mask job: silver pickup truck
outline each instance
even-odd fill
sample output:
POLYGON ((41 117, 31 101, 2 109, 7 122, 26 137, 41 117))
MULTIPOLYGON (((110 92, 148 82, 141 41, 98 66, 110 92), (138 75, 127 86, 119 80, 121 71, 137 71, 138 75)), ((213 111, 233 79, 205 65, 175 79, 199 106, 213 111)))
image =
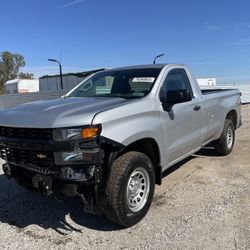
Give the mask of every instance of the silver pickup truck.
POLYGON ((7 177, 15 179, 19 184, 47 195, 53 195, 60 198, 69 197, 75 197, 81 200, 85 211, 99 213, 103 213, 114 222, 125 227, 132 226, 141 220, 148 211, 154 195, 155 184, 162 184, 162 173, 171 166, 199 150, 206 145, 212 143, 216 151, 223 155, 229 154, 233 148, 235 137, 235 130, 241 125, 241 103, 239 89, 219 89, 201 90, 191 72, 186 65, 162 64, 154 64, 105 70, 92 75, 60 99, 30 103, 13 108, 0 111, 0 155, 6 162, 3 166, 4 173, 7 177))

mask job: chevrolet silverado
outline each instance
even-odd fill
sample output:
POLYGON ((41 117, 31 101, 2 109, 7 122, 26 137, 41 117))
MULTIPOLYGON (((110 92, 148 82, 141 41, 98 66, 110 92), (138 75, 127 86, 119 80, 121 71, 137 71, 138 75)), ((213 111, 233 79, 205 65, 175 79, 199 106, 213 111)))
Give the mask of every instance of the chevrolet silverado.
POLYGON ((132 226, 138 222, 146 215, 153 200, 155 184, 162 184, 162 173, 167 169, 192 154, 200 150, 205 145, 212 143, 216 151, 223 155, 229 154, 233 149, 235 137, 235 130, 241 125, 241 103, 239 89, 214 89, 200 90, 196 80, 187 66, 174 64, 153 64, 104 70, 90 76, 60 99, 34 102, 0 111, 0 157, 6 161, 2 168, 6 176, 13 179, 19 184, 47 195, 52 195, 59 198, 70 197, 78 197, 82 202, 85 212, 103 213, 114 222, 125 227, 132 226))

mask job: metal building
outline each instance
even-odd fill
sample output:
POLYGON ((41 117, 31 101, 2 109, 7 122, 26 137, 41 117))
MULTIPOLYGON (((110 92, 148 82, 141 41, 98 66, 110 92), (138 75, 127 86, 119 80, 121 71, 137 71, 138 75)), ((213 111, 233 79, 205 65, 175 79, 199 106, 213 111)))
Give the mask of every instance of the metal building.
MULTIPOLYGON (((70 73, 64 74, 62 75, 63 81, 63 90, 70 90, 82 81, 87 77, 92 74, 96 72, 104 70, 106 68, 102 68, 98 69, 75 73, 70 73)), ((61 90, 61 88, 60 75, 46 75, 39 78, 39 86, 40 92, 53 91, 57 91, 61 90)))

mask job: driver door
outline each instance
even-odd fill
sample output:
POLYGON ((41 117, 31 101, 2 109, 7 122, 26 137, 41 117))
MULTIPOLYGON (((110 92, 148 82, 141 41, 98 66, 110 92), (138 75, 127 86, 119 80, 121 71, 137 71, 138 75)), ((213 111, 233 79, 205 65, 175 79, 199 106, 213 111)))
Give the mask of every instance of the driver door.
POLYGON ((161 122, 163 128, 164 134, 164 140, 166 152, 166 166, 172 163, 174 163, 187 154, 193 151, 201 146, 204 133, 203 116, 202 111, 203 107, 202 103, 198 97, 193 92, 190 82, 185 69, 181 68, 176 68, 168 72, 161 89, 161 94, 166 95, 168 91, 188 89, 192 96, 192 100, 186 102, 175 104, 169 111, 165 111, 161 106, 160 116, 161 122))

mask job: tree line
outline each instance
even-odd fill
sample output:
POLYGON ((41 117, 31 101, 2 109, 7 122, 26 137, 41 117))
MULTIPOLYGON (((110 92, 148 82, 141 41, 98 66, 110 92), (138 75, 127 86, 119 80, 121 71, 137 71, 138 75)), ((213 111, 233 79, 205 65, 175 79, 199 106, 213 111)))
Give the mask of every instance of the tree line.
POLYGON ((8 51, 2 51, 0 55, 0 94, 5 92, 4 91, 4 85, 8 80, 17 79, 17 78, 22 79, 33 79, 34 77, 33 73, 28 73, 20 72, 20 69, 24 67, 25 65, 25 61, 23 55, 16 53, 12 53, 8 51))

